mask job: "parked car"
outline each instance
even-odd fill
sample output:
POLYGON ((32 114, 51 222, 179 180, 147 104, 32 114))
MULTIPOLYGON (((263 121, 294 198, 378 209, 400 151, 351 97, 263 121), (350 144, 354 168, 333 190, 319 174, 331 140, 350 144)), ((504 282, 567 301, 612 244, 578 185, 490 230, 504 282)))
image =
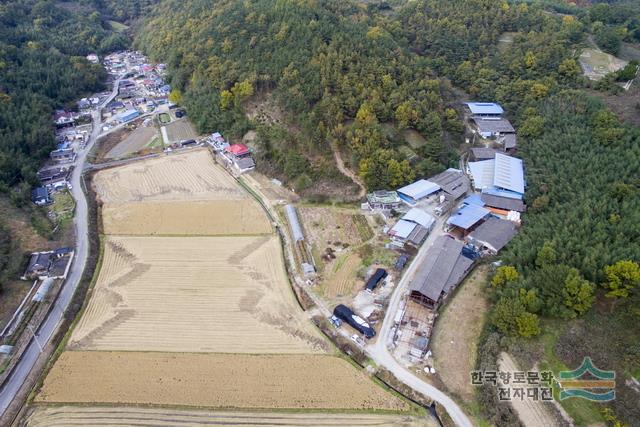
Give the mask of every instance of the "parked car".
POLYGON ((187 114, 182 110, 176 110, 175 113, 176 118, 181 118, 187 114))

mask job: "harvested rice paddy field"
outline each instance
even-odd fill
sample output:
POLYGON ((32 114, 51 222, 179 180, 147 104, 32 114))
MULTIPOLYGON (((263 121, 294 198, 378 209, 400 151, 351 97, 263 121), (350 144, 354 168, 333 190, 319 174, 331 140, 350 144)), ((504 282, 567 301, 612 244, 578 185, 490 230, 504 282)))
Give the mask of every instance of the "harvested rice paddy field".
POLYGON ((27 419, 27 425, 193 425, 205 421, 210 424, 263 425, 410 425, 416 420, 417 408, 373 382, 367 374, 339 356, 298 306, 286 275, 280 242, 262 208, 241 186, 214 163, 208 150, 192 150, 97 172, 93 181, 103 216, 102 257, 100 268, 82 313, 68 339, 66 347, 51 368, 35 398, 35 412, 27 419), (322 416, 321 412, 358 411, 354 414, 322 416), (205 408, 237 412, 201 412, 205 408), (286 411, 267 416, 265 410, 286 411), (385 415, 366 414, 373 411, 385 411, 385 415))
POLYGON ((93 182, 100 199, 105 205, 131 202, 166 201, 231 200, 250 199, 249 195, 221 168, 216 165, 207 149, 194 149, 182 153, 169 155, 150 159, 128 165, 102 171, 95 176, 93 182))
POLYGON ((346 426, 401 427, 435 426, 436 424, 427 419, 418 419, 410 416, 357 413, 339 414, 341 413, 313 412, 304 413, 292 412, 279 413, 264 411, 238 412, 222 411, 218 412, 167 408, 149 408, 122 406, 109 407, 64 405, 55 407, 38 406, 34 412, 28 416, 27 424, 32 427, 102 426, 177 427, 192 427, 206 425, 265 426, 346 426))
POLYGON ((189 201, 128 203, 117 205, 108 205, 102 209, 104 233, 112 235, 235 235, 272 234, 272 227, 267 217, 255 201, 251 199, 235 200, 189 201))
POLYGON ((314 353, 326 351, 329 347, 297 306, 286 280, 278 237, 273 235, 258 237, 120 237, 110 236, 106 238, 102 267, 89 304, 68 342, 70 349, 101 350, 248 353, 314 353))
POLYGON ((37 399, 42 402, 73 403, 88 403, 99 402, 117 404, 122 403, 227 407, 240 408, 366 409, 409 410, 408 403, 389 395, 381 388, 373 386, 366 373, 354 369, 348 361, 333 356, 295 355, 245 355, 121 352, 65 352, 49 375, 37 399))

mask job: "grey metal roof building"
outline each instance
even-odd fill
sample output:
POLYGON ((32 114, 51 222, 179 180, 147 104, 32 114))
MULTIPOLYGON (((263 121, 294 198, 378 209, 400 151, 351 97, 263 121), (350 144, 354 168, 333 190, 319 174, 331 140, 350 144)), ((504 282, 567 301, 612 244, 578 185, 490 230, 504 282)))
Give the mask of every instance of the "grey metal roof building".
POLYGON ((490 217, 468 236, 468 241, 479 249, 485 247, 491 252, 495 254, 505 246, 517 233, 517 231, 514 223, 510 221, 504 220, 494 217, 490 217))
POLYGON ((524 203, 522 200, 508 197, 503 197, 490 194, 482 193, 481 200, 488 206, 499 209, 507 210, 511 210, 519 212, 524 212, 526 208, 524 203))
POLYGON ((492 148, 482 147, 474 147, 476 148, 471 148, 471 152, 476 161, 486 160, 490 160, 495 158, 495 155, 498 151, 492 148))
POLYGON ((469 190, 470 184, 468 179, 462 171, 453 168, 449 168, 443 172, 430 178, 429 181, 436 184, 446 193, 449 198, 454 200, 464 195, 469 190))
POLYGON ((483 134, 502 134, 515 133, 515 130, 512 125, 507 119, 501 118, 481 118, 477 117, 473 119, 475 122, 479 132, 483 134))
POLYGON ((435 308, 443 293, 447 293, 462 280, 474 262, 462 255, 463 243, 448 236, 440 236, 429 249, 426 255, 424 263, 419 267, 410 286, 411 296, 420 303, 435 308))

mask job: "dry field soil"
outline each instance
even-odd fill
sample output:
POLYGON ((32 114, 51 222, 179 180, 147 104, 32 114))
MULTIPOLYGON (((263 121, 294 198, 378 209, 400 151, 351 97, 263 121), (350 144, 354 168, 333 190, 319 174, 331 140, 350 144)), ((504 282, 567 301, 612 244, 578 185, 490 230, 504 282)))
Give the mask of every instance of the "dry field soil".
POLYGON ((419 419, 411 416, 356 413, 346 414, 321 412, 294 413, 296 412, 253 411, 241 412, 192 410, 168 408, 149 408, 122 406, 111 407, 91 406, 37 406, 34 412, 27 418, 27 425, 31 427, 106 426, 171 427, 193 427, 207 425, 260 426, 286 426, 297 427, 314 426, 341 427, 345 426, 388 427, 401 427, 436 426, 428 419, 419 419))
POLYGON ((461 397, 465 401, 473 401, 475 390, 471 383, 471 371, 475 369, 476 362, 477 344, 483 325, 484 316, 488 308, 488 303, 485 297, 484 283, 487 275, 487 266, 480 266, 466 279, 456 292, 452 300, 447 304, 436 322, 432 342, 436 371, 449 390, 461 397))
POLYGON ((150 127, 141 126, 137 128, 122 141, 115 146, 107 153, 106 157, 111 158, 120 158, 138 152, 147 146, 157 134, 155 127, 149 126, 150 127))
POLYGON ((166 125, 167 132, 170 143, 180 142, 181 141, 190 139, 194 139, 198 137, 198 135, 192 125, 188 120, 183 119, 174 121, 166 125))

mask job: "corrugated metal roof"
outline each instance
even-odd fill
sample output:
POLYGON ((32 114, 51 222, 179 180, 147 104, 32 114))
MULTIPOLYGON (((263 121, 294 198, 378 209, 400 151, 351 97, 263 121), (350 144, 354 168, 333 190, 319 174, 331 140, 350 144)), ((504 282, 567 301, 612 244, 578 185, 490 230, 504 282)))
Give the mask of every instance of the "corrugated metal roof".
POLYGON ((291 228, 294 241, 304 240, 304 235, 300 224, 298 219, 297 214, 293 205, 285 205, 285 211, 286 215, 291 228))
POLYGON ((485 204, 482 200, 480 194, 472 194, 464 199, 463 202, 464 204, 480 206, 481 207, 485 205, 485 204))
POLYGON ((483 244, 488 245, 498 251, 504 247, 517 233, 515 226, 513 222, 492 217, 491 217, 469 235, 470 240, 483 244))
POLYGON ((389 230, 388 235, 403 239, 407 239, 412 231, 416 227, 415 223, 401 219, 389 230))
POLYGON ((467 192, 469 188, 469 181, 462 171, 454 168, 450 168, 430 178, 429 181, 439 185, 442 190, 449 196, 449 198, 454 200, 459 198, 467 192))
POLYGON ((476 160, 481 160, 494 159, 496 151, 498 150, 496 150, 492 148, 482 147, 475 147, 471 149, 473 156, 476 160))
POLYGON ((468 164, 471 176, 472 176, 475 189, 480 190, 493 186, 494 176, 495 160, 486 160, 474 162, 469 162, 468 164))
POLYGON ((498 196, 490 194, 483 193, 481 197, 483 202, 485 202, 487 206, 500 209, 517 211, 518 212, 524 212, 525 206, 522 200, 513 198, 503 197, 498 196))
POLYGON ((513 191, 519 193, 524 194, 524 177, 523 164, 522 160, 517 158, 508 156, 497 152, 495 159, 495 168, 493 184, 498 187, 513 191))
POLYGON ((479 206, 473 205, 464 205, 452 214, 447 223, 464 229, 468 229, 490 214, 490 211, 479 206))
POLYGON ((501 118, 474 118, 474 120, 478 129, 481 133, 503 134, 510 133, 515 133, 515 130, 511 124, 507 119, 501 118))
POLYGON ((397 190, 397 192, 416 200, 423 198, 439 190, 440 190, 440 186, 432 182, 422 179, 421 179, 413 183, 403 187, 397 190))
POLYGON ((448 236, 440 236, 427 251, 424 262, 420 265, 410 286, 411 291, 417 291, 434 301, 438 301, 443 290, 447 290, 458 283, 467 271, 472 262, 461 255, 463 243, 448 236))
POLYGON ((506 190, 491 186, 482 190, 482 194, 487 194, 496 196, 522 200, 523 196, 522 194, 507 190, 506 190))
POLYGON ((467 102, 466 104, 470 110, 472 114, 491 114, 500 115, 504 113, 503 109, 500 105, 496 103, 480 102, 467 102))
POLYGON ((416 223, 428 229, 435 223, 435 218, 424 211, 420 209, 416 208, 411 208, 402 218, 402 220, 409 221, 416 223))

